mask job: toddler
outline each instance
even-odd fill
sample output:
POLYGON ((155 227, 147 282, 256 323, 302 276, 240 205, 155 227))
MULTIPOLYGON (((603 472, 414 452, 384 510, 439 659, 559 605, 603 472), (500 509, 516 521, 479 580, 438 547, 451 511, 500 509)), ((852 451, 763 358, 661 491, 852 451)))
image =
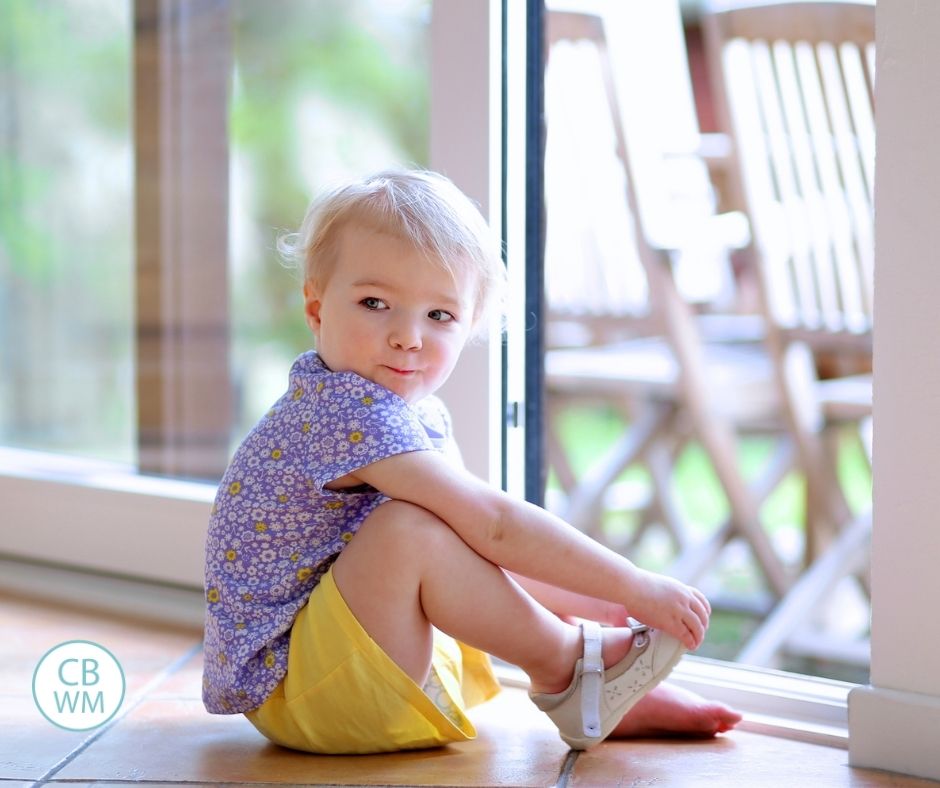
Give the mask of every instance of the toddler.
POLYGON ((213 505, 206 548, 205 706, 211 713, 243 713, 267 738, 285 746, 318 753, 366 753, 438 746, 476 736, 465 709, 499 692, 487 653, 522 667, 531 681, 530 698, 554 720, 565 743, 582 750, 609 736, 664 732, 711 735, 732 727, 741 718, 726 707, 659 683, 686 652, 701 645, 710 617, 709 603, 698 590, 635 566, 544 510, 509 496, 465 472, 453 447, 448 413, 434 393, 448 378, 465 344, 479 331, 500 294, 504 275, 499 249, 478 210, 446 178, 424 171, 385 172, 333 191, 312 204, 299 232, 282 245, 303 265, 305 317, 317 347, 293 362, 287 390, 246 437, 224 475, 213 505))

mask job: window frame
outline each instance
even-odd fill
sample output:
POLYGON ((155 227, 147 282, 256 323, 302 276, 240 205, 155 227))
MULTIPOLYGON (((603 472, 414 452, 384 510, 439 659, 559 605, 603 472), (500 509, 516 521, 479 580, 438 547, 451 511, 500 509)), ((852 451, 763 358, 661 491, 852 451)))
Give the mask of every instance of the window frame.
POLYGON ((229 146, 228 141, 229 82, 232 69, 232 20, 229 0, 215 0, 211 3, 180 3, 173 0, 135 0, 133 7, 133 133, 135 172, 135 245, 137 458, 140 472, 209 479, 226 465, 234 403, 231 388, 217 386, 230 375, 230 332, 228 285, 229 146))

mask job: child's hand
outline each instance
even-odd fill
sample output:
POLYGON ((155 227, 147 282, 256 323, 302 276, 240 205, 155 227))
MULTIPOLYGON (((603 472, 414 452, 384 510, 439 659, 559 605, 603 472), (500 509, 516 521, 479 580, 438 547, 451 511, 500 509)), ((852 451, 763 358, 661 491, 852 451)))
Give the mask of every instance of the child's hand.
POLYGON ((711 609, 707 599, 699 590, 669 577, 644 570, 638 569, 637 585, 634 596, 628 601, 627 608, 631 616, 643 623, 666 632, 677 638, 692 652, 702 644, 708 625, 711 609))

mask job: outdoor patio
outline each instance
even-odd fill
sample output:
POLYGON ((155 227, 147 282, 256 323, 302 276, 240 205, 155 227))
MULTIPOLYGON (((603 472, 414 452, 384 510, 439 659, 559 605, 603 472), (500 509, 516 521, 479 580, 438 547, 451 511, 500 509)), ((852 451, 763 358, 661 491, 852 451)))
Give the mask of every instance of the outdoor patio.
POLYGON ((702 586, 717 609, 704 655, 858 682, 867 681, 869 619, 867 547, 871 501, 871 395, 874 5, 775 7, 679 14, 679 3, 582 6, 557 0, 549 4, 546 84, 546 348, 548 507, 586 532, 641 564, 702 586))

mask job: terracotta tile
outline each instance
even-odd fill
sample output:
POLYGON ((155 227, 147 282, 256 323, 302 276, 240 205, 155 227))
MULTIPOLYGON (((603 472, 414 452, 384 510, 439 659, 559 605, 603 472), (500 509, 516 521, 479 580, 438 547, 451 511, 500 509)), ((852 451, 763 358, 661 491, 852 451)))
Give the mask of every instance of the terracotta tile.
POLYGON ((50 605, 44 602, 3 594, 0 598, 0 629, 4 634, 0 647, 0 695, 30 695, 33 670, 44 654, 59 643, 74 639, 89 640, 100 644, 113 653, 124 669, 129 697, 200 642, 202 632, 192 627, 178 627, 130 618, 102 614, 97 611, 50 605))
MULTIPOLYGON (((89 733, 67 731, 50 724, 38 711, 31 695, 24 697, 3 697, 0 702, 0 780, 34 780, 40 777, 88 738, 89 733)), ((9 788, 10 783, 2 782, 2 788, 9 788)))
POLYGON ((148 694, 148 699, 173 699, 201 701, 203 661, 204 654, 201 650, 194 654, 148 694))
POLYGON ((471 712, 479 733, 478 740, 435 750, 372 756, 316 756, 283 749, 267 743, 242 716, 223 717, 206 714, 199 702, 168 698, 147 700, 55 776, 63 780, 108 780, 249 783, 265 782, 346 785, 439 785, 443 786, 492 785, 542 786, 555 784, 568 751, 547 719, 530 704, 520 690, 507 690, 498 698, 471 712))
POLYGON ((175 625, 69 606, 65 603, 56 606, 45 602, 3 593, 0 597, 0 630, 10 633, 10 640, 1 646, 4 650, 36 644, 44 645, 49 648, 68 639, 84 639, 96 641, 109 648, 113 645, 122 650, 124 659, 162 661, 174 658, 194 644, 201 641, 202 631, 197 627, 175 625))
MULTIPOLYGON (((94 781, 82 782, 49 780, 43 786, 58 786, 58 788, 142 788, 141 783, 133 781, 109 781, 105 783, 94 781)), ((203 786, 218 788, 214 783, 190 783, 184 784, 172 782, 148 782, 144 788, 199 788, 203 786)), ((258 788, 258 784, 228 783, 224 788, 258 788)), ((0 788, 7 788, 12 784, 2 781, 0 788)), ((28 783, 26 785, 33 785, 28 783)))
MULTIPOLYGON (((143 784, 132 780, 124 781, 108 781, 104 783, 96 781, 60 781, 50 780, 43 785, 61 788, 202 788, 219 788, 218 784, 210 782, 206 783, 150 782, 143 784)), ((234 783, 225 783, 224 788, 259 788, 259 783, 234 783)), ((0 788, 10 788, 14 786, 28 786, 32 788, 33 783, 10 783, 3 780, 0 784, 0 788)), ((295 788, 287 784, 279 784, 279 788, 295 788)), ((306 784, 296 784, 296 788, 301 788, 306 784)))
POLYGON ((849 780, 844 783, 834 783, 840 786, 844 784, 853 788, 931 788, 936 788, 937 782, 935 781, 868 769, 848 768, 849 780))
POLYGON ((786 788, 803 785, 815 788, 852 788, 888 786, 912 788, 937 784, 928 781, 847 767, 848 754, 845 750, 742 732, 733 733, 707 741, 640 740, 632 742, 606 742, 580 755, 574 765, 568 783, 573 788, 592 788, 610 785, 668 785, 672 788, 715 786, 741 787, 764 786, 786 788))
MULTIPOLYGON (((93 736, 93 742, 53 776, 51 783, 78 788, 106 779, 110 788, 119 785, 175 788, 180 783, 228 784, 228 788, 261 783, 355 785, 554 785, 569 753, 546 718, 532 707, 521 690, 510 690, 471 713, 480 735, 476 741, 431 751, 374 756, 328 757, 292 752, 267 743, 244 718, 206 715, 200 703, 202 652, 192 653, 202 634, 194 627, 176 627, 1 594, 0 600, 0 788, 24 788, 93 736), (91 639, 109 648, 121 662, 128 679, 128 704, 138 701, 133 694, 174 664, 174 670, 116 725, 104 732, 68 732, 51 725, 36 709, 31 694, 32 673, 40 657, 52 646, 69 639, 91 639)), ((737 731, 708 742, 657 741, 609 742, 579 756, 572 767, 569 786, 645 785, 700 786, 804 785, 861 788, 922 788, 937 783, 885 773, 848 768, 845 751, 737 731)))
POLYGON ((61 605, 54 605, 24 597, 3 593, 0 597, 0 730, 0 779, 34 779, 39 777, 96 732, 71 732, 54 726, 39 713, 32 698, 32 676, 38 662, 50 648, 68 640, 79 639, 96 641, 113 652, 123 666, 127 683, 125 704, 133 702, 135 696, 146 684, 198 644, 201 633, 191 627, 175 627, 61 605))

